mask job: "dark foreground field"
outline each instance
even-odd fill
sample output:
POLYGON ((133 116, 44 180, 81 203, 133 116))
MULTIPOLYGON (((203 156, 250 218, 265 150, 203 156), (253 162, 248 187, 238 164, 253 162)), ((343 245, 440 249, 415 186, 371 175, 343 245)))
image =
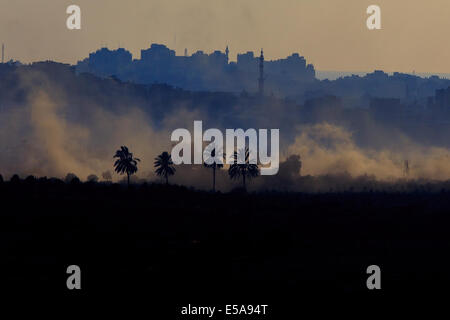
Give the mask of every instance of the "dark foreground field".
POLYGON ((214 194, 194 191, 182 187, 154 185, 133 186, 129 189, 121 185, 83 184, 48 181, 0 184, 0 239, 2 291, 43 292, 90 295, 113 294, 122 295, 145 294, 183 302, 227 299, 266 302, 272 299, 304 293, 311 294, 357 292, 366 293, 366 268, 373 264, 381 266, 382 293, 434 292, 446 289, 450 284, 450 240, 449 233, 450 193, 383 194, 379 193, 307 194, 246 194, 242 193, 214 194), (76 293, 66 288, 66 267, 73 264, 80 265, 82 272, 82 290, 76 293))

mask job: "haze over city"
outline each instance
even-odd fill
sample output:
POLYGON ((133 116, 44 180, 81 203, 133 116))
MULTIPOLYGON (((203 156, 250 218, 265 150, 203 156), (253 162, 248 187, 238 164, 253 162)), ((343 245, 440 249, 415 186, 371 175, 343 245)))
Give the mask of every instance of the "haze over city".
POLYGON ((444 40, 449 26, 450 4, 446 0, 420 1, 394 1, 380 0, 375 3, 381 7, 382 30, 368 30, 365 23, 367 18, 366 9, 374 1, 362 0, 333 0, 299 1, 289 0, 271 1, 263 0, 215 1, 191 0, 153 1, 135 0, 126 3, 121 0, 99 0, 94 2, 86 0, 42 0, 32 6, 28 0, 7 1, 1 0, 2 8, 7 8, 0 11, 0 41, 6 44, 6 58, 26 62, 52 60, 74 64, 103 45, 113 49, 122 46, 130 50, 135 58, 139 58, 140 49, 148 47, 150 43, 165 43, 182 55, 186 47, 190 53, 199 50, 210 52, 230 46, 230 60, 235 60, 238 52, 257 51, 263 46, 267 60, 282 58, 298 51, 319 70, 352 71, 369 71, 380 69, 387 71, 445 73, 450 73, 450 62, 446 58, 450 49, 450 44, 444 40), (64 24, 67 18, 66 9, 71 4, 79 4, 82 14, 82 30, 68 30, 64 24))
MULTIPOLYGON (((234 318, 298 319, 299 302, 316 298, 325 307, 329 297, 367 296, 373 306, 374 291, 397 297, 442 291, 444 297, 450 284, 450 237, 450 85, 449 0, 0 0, 0 268, 2 297, 25 296, 46 297, 48 293, 66 298, 108 296, 133 298, 133 311, 143 296, 146 313, 157 319, 234 318)), ((336 318, 336 308, 328 308, 336 318)))

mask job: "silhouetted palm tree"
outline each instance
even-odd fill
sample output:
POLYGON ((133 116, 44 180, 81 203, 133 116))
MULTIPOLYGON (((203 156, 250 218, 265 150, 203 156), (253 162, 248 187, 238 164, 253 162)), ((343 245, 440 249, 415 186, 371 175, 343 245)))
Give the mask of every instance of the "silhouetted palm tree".
POLYGON ((161 176, 165 178, 166 182, 167 185, 168 183, 168 177, 175 174, 176 170, 174 166, 172 161, 171 156, 168 152, 164 152, 161 154, 156 158, 155 157, 154 167, 157 168, 155 172, 159 176, 161 176))
POLYGON ((251 164, 249 157, 249 152, 248 148, 244 150, 239 150, 239 152, 234 151, 232 158, 234 163, 229 167, 228 173, 231 179, 239 179, 241 176, 243 180, 243 187, 246 191, 246 178, 250 179, 258 176, 260 172, 257 164, 251 164), (242 157, 246 160, 243 164, 239 164, 238 159, 242 157), (244 153, 246 154, 241 154, 244 153))
MULTIPOLYGON (((219 169, 223 168, 223 164, 217 163, 215 162, 211 164, 206 164, 208 163, 204 162, 204 166, 208 168, 212 168, 213 172, 213 192, 215 192, 216 176, 216 169, 221 170, 219 169)), ((215 158, 216 156, 216 149, 214 148, 211 152, 211 158, 215 158)))
POLYGON ((140 159, 136 158, 134 158, 132 152, 131 154, 126 146, 121 146, 121 149, 116 151, 116 153, 113 158, 119 158, 115 161, 114 165, 116 173, 122 174, 126 173, 127 175, 127 179, 128 187, 130 184, 130 176, 138 171, 137 164, 137 162, 140 162, 140 159))

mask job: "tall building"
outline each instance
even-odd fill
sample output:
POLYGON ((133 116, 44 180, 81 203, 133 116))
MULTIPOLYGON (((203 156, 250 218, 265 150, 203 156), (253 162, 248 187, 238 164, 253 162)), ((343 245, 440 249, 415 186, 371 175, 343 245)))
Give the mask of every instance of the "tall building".
POLYGON ((262 96, 264 95, 264 60, 263 49, 261 49, 261 53, 259 59, 259 77, 258 81, 259 89, 259 95, 262 96))

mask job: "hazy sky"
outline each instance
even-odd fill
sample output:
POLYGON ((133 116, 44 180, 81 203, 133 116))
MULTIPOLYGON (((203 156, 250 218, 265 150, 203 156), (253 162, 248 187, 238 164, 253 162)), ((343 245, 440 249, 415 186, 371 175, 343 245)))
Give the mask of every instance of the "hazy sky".
POLYGON ((6 57, 26 62, 48 59, 72 63, 85 57, 92 51, 104 45, 114 49, 121 45, 130 50, 135 58, 140 58, 140 49, 148 47, 151 42, 163 43, 176 50, 180 56, 187 47, 189 54, 199 49, 209 53, 216 49, 222 50, 229 44, 232 61, 238 52, 257 51, 263 46, 267 59, 284 57, 297 51, 320 70, 347 70, 351 71, 381 69, 388 71, 450 73, 450 42, 447 37, 450 26, 450 0, 238 0, 27 0, 0 0, 0 41, 6 43, 6 57), (82 12, 82 29, 74 31, 66 29, 66 7, 71 4, 80 5, 82 12), (366 26, 366 8, 372 4, 380 5, 382 15, 382 30, 369 31, 366 26))

